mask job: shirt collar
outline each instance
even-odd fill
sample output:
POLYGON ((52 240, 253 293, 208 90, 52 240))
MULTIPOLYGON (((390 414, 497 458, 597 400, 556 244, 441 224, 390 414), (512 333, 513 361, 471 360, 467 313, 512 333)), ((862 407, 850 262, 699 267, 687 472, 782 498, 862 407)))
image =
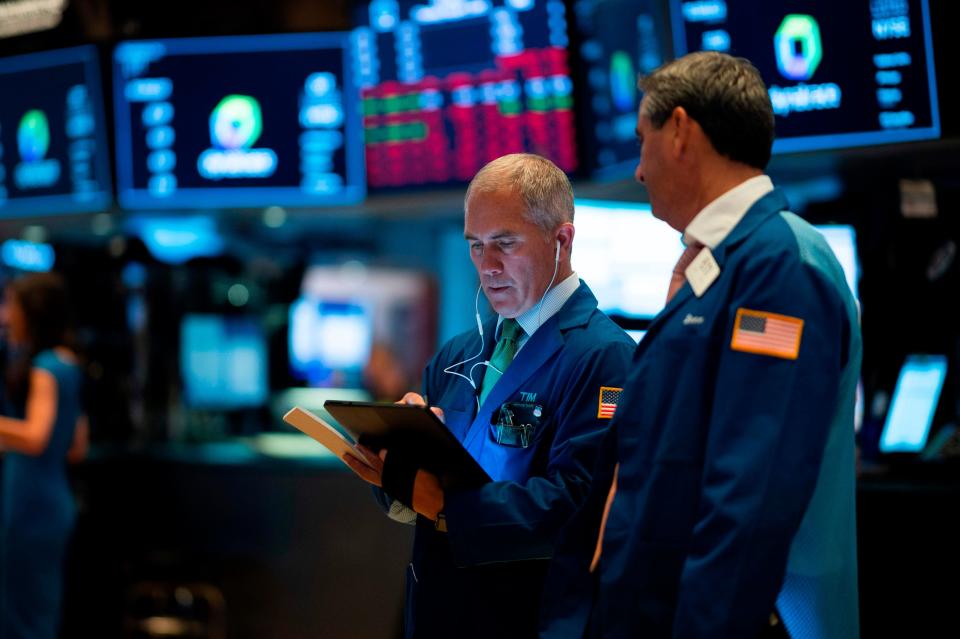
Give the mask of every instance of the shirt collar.
MULTIPOLYGON (((524 333, 519 340, 522 342, 559 311, 562 307, 576 291, 580 284, 578 275, 574 272, 570 276, 548 290, 543 298, 542 303, 538 302, 530 309, 516 318, 524 333)), ((500 327, 504 318, 498 315, 496 334, 499 339, 500 327)))
POLYGON ((745 215, 754 203, 773 190, 773 183, 767 175, 759 175, 745 181, 714 200, 701 210, 688 225, 684 231, 683 240, 686 245, 696 240, 713 250, 721 243, 745 215))

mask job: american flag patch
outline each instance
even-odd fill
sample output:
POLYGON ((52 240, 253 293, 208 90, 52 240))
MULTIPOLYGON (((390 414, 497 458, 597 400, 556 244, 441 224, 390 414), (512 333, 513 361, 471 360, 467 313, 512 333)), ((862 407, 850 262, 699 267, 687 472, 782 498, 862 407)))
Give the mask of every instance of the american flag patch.
POLYGON ((623 388, 605 387, 600 388, 598 413, 597 417, 601 419, 609 419, 613 417, 622 393, 623 388))
POLYGON ((737 312, 731 345, 732 350, 768 355, 785 359, 795 360, 798 356, 804 320, 788 316, 740 308, 737 312))

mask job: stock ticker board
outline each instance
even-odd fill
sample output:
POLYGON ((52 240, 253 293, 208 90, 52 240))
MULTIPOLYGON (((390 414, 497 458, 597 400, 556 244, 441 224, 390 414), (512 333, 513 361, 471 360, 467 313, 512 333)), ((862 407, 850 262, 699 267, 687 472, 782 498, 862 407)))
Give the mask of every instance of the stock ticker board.
POLYGON ((487 162, 507 153, 532 152, 547 156, 568 173, 577 169, 573 108, 573 89, 567 56, 567 23, 562 0, 437 0, 419 3, 393 0, 373 0, 358 17, 359 27, 351 34, 355 81, 361 89, 368 186, 382 188, 466 182, 487 162))

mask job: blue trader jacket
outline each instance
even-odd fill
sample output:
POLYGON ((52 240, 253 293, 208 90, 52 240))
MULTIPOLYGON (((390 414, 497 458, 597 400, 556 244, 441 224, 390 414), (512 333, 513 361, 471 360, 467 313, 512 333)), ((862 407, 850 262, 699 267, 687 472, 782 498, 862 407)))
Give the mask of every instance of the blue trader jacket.
MULTIPOLYGON (((450 365, 467 359, 481 350, 481 338, 475 330, 451 339, 430 362, 424 374, 424 390, 432 404, 444 409, 445 423, 494 480, 478 490, 445 494, 446 533, 435 531, 433 523, 420 517, 417 523, 412 561, 407 571, 406 637, 506 638, 535 636, 543 582, 559 529, 586 497, 597 451, 609 421, 598 417, 601 387, 622 387, 634 347, 633 341, 597 308, 596 299, 583 281, 563 307, 530 337, 477 411, 476 391, 465 380, 443 371, 450 365), (490 423, 492 413, 507 401, 541 406, 539 423, 527 448, 498 443, 490 423)), ((496 317, 485 322, 483 362, 493 353, 496 317)), ((466 374, 473 362, 452 369, 466 374)), ((481 379, 485 368, 477 366, 473 379, 481 379)))
MULTIPOLYGON (((561 535, 548 580, 541 623, 542 638, 613 637, 743 639, 758 636, 775 607, 793 637, 856 638, 858 633, 855 509, 854 403, 861 358, 861 343, 856 306, 836 259, 816 230, 789 212, 780 190, 762 197, 713 252, 721 274, 699 298, 687 283, 654 321, 637 349, 622 400, 603 444, 590 496, 561 535), (745 329, 757 329, 737 319, 741 308, 803 320, 796 359, 733 348, 745 329), (615 462, 620 461, 617 492, 609 516, 598 571, 588 571, 615 462)), ((761 338, 761 351, 770 349, 768 338, 761 338)))

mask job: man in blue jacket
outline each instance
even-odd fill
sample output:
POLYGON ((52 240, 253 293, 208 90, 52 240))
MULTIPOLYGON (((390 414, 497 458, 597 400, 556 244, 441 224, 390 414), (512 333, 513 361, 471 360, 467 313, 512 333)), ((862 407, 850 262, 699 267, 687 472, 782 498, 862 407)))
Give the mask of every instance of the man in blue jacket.
POLYGON ((422 470, 406 469, 387 452, 384 465, 374 454, 351 465, 360 476, 383 488, 378 497, 393 518, 416 522, 413 558, 407 574, 406 637, 535 637, 545 573, 559 529, 586 496, 598 448, 617 403, 635 345, 597 306, 597 300, 571 268, 574 208, 572 187, 564 173, 546 158, 515 153, 486 164, 469 185, 465 200, 465 237, 485 295, 497 314, 473 329, 448 341, 428 365, 424 377, 424 397, 410 392, 402 401, 436 406, 451 431, 494 480, 476 491, 444 492, 433 475, 422 470))
POLYGON ((589 498, 562 533, 548 579, 541 624, 542 638, 611 637, 742 639, 771 636, 854 638, 858 636, 855 524, 854 402, 861 357, 857 309, 838 262, 818 232, 787 210, 787 201, 762 172, 770 157, 774 120, 767 91, 755 68, 748 61, 713 52, 691 54, 663 66, 639 83, 644 93, 636 131, 642 147, 635 178, 646 186, 654 215, 682 233, 687 249, 675 273, 671 297, 638 347, 616 416, 605 440, 589 498))

